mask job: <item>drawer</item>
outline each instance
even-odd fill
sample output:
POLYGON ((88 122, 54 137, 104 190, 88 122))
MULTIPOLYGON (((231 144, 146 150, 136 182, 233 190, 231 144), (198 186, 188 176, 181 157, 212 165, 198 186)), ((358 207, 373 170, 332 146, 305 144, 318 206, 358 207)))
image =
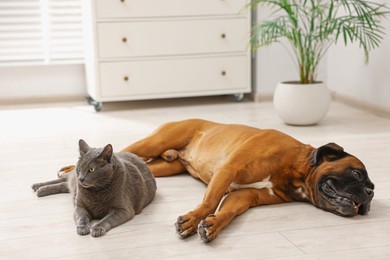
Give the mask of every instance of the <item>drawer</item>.
POLYGON ((247 50, 249 41, 248 37, 250 32, 246 31, 247 25, 247 18, 232 18, 234 19, 196 20, 184 20, 138 21, 130 22, 98 23, 99 58, 116 58, 172 55, 203 54, 231 52, 239 52, 247 50))
POLYGON ((247 56, 231 56, 229 57, 191 58, 175 59, 145 60, 140 61, 122 62, 116 62, 100 63, 101 96, 103 100, 111 99, 115 98, 121 100, 126 99, 130 100, 142 97, 150 98, 182 96, 189 93, 191 95, 208 93, 212 94, 225 93, 234 90, 238 92, 250 91, 249 81, 248 77, 249 63, 247 56))
POLYGON ((166 0, 162 1, 156 0, 96 0, 96 12, 98 18, 126 18, 149 17, 183 16, 223 15, 238 15, 249 1, 245 0, 166 0))

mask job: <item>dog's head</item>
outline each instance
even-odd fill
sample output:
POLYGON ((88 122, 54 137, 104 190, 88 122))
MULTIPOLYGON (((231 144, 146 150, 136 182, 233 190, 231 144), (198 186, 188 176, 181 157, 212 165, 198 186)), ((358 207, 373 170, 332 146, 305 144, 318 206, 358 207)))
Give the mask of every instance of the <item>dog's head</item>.
POLYGON ((314 199, 313 203, 318 207, 322 209, 342 216, 349 217, 354 216, 358 214, 363 215, 367 214, 370 209, 370 204, 374 194, 374 185, 369 178, 364 164, 354 156, 344 152, 343 148, 334 143, 330 143, 314 150, 311 156, 310 166, 312 167, 312 183, 314 199))

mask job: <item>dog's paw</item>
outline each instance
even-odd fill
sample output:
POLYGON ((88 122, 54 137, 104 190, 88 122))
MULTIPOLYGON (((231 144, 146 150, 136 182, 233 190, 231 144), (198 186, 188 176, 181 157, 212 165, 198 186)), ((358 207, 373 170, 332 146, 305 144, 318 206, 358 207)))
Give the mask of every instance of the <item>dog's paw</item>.
POLYGON ((73 165, 69 165, 71 166, 66 166, 61 168, 57 173, 57 176, 60 178, 66 178, 70 172, 72 172, 75 168, 75 166, 73 165))
POLYGON ((185 238, 190 236, 196 233, 196 228, 197 224, 195 220, 184 216, 179 216, 181 217, 178 217, 176 224, 175 222, 175 227, 176 231, 180 238, 185 238))
POLYGON ((87 225, 79 225, 81 226, 77 226, 77 233, 80 235, 86 235, 90 233, 90 227, 87 225))
POLYGON ((217 235, 218 234, 214 221, 216 220, 215 215, 209 215, 206 219, 201 221, 198 226, 197 232, 201 239, 205 242, 209 242, 213 240, 217 235))
POLYGON ((103 236, 107 232, 105 228, 99 225, 95 225, 97 226, 93 226, 91 231, 91 235, 94 237, 98 237, 103 236))

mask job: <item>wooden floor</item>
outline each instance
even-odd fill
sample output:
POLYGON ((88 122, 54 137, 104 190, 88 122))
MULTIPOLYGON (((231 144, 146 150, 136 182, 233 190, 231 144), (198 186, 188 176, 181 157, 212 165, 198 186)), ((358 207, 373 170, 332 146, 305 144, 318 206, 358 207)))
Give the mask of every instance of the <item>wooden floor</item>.
POLYGON ((0 200, 0 259, 204 259, 390 259, 390 120, 386 119, 334 102, 327 117, 320 125, 309 127, 285 126, 276 116, 270 103, 254 103, 250 101, 235 103, 231 97, 204 98, 141 102, 128 102, 104 105, 102 112, 96 113, 93 108, 82 102, 0 107, 0 175, 1 179, 0 200), (157 179, 158 189, 154 202, 128 223, 114 229, 101 238, 77 235, 73 217, 72 201, 67 193, 38 199, 30 187, 32 183, 56 178, 56 172, 61 166, 76 162, 78 155, 77 141, 82 137, 91 145, 96 147, 111 143, 117 151, 148 134, 162 123, 187 118, 200 118, 227 123, 240 123, 262 128, 277 128, 306 143, 316 146, 335 141, 366 164, 371 179, 375 184, 375 194, 369 215, 350 218, 339 217, 303 203, 294 203, 254 208, 237 218, 211 243, 205 244, 196 236, 183 240, 176 236, 173 224, 178 216, 196 207, 202 198, 206 186, 186 175, 157 179))

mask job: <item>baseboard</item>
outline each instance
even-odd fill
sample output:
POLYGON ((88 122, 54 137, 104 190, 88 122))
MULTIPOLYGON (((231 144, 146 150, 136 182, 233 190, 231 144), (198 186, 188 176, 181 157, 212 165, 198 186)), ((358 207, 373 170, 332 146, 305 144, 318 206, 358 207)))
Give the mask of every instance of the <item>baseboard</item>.
POLYGON ((268 102, 273 100, 273 94, 265 94, 255 93, 254 96, 253 100, 256 102, 268 102))
MULTIPOLYGON (((331 95, 333 101, 336 101, 347 105, 358 109, 363 110, 376 115, 386 118, 390 118, 390 108, 383 107, 361 101, 335 92, 332 92, 331 95)), ((255 94, 254 95, 254 101, 257 102, 267 102, 272 101, 274 95, 270 94, 261 94, 257 93, 255 94)))
POLYGON ((332 95, 333 100, 337 101, 338 102, 343 103, 352 107, 363 110, 381 117, 390 118, 390 108, 379 106, 369 103, 367 103, 363 101, 357 100, 353 98, 340 94, 334 92, 332 95))
POLYGON ((76 95, 70 95, 66 96, 62 95, 61 96, 39 97, 29 97, 31 98, 23 97, 9 98, 1 99, 0 97, 0 105, 8 106, 11 105, 27 105, 43 103, 51 103, 74 102, 85 101, 85 97, 84 96, 76 95))

